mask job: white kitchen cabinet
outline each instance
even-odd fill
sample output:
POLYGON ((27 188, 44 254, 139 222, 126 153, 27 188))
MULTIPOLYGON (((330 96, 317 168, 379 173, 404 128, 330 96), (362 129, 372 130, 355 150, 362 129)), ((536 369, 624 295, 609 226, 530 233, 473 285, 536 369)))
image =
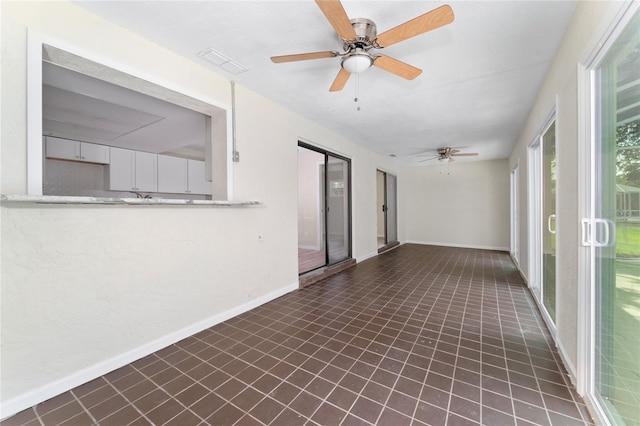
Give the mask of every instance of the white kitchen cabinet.
POLYGON ((188 159, 188 184, 190 193, 198 194, 211 195, 212 193, 212 182, 206 181, 205 175, 205 162, 203 161, 188 159))
POLYGON ((45 137, 46 143, 46 154, 47 158, 62 159, 67 160, 105 164, 109 164, 110 160, 110 155, 108 146, 52 137, 45 137))
POLYGON ((195 160, 163 155, 158 155, 158 192, 165 193, 180 193, 204 195, 208 195, 212 193, 212 183, 205 180, 205 165, 204 161, 195 160))
POLYGON ((110 150, 111 158, 109 174, 109 186, 111 190, 150 192, 157 192, 157 154, 143 152, 119 148, 111 147, 110 150))
POLYGON ((188 164, 186 159, 182 158, 164 155, 158 155, 158 192, 167 193, 186 193, 188 190, 188 172, 187 170, 188 164))

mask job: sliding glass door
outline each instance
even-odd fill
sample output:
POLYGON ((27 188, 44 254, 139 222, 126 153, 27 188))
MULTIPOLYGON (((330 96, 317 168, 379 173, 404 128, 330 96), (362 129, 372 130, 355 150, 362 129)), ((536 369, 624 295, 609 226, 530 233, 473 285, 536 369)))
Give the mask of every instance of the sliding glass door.
POLYGON ((555 324, 556 300, 556 233, 555 229, 556 215, 556 160, 555 137, 555 122, 553 122, 546 131, 542 138, 542 206, 543 213, 541 226, 542 230, 542 265, 543 269, 542 280, 542 303, 552 322, 555 324))
POLYGON ((592 283, 594 300, 592 317, 594 341, 591 346, 594 366, 591 381, 591 393, 611 423, 632 425, 640 423, 640 17, 637 12, 625 29, 621 31, 592 72, 594 85, 593 104, 595 130, 591 168, 592 216, 583 220, 583 241, 592 251, 592 283))
POLYGON ((298 148, 298 253, 299 273, 301 274, 348 259, 351 255, 350 208, 350 165, 349 160, 305 144, 300 144, 298 148))
POLYGON ((556 295, 556 237, 555 233, 556 213, 556 185, 555 120, 552 120, 532 145, 529 152, 529 186, 530 223, 529 240, 532 245, 530 255, 530 287, 539 305, 550 328, 555 329, 556 295))
POLYGON ((328 251, 327 256, 329 265, 340 262, 350 257, 350 248, 349 215, 350 211, 349 204, 350 197, 349 192, 350 187, 349 180, 349 164, 348 160, 326 153, 326 170, 327 170, 325 186, 328 190, 326 192, 326 236, 328 243, 328 251))
POLYGON ((378 170, 377 173, 377 219, 378 223, 377 230, 378 248, 381 248, 391 243, 395 243, 398 239, 397 224, 397 177, 388 173, 378 170))

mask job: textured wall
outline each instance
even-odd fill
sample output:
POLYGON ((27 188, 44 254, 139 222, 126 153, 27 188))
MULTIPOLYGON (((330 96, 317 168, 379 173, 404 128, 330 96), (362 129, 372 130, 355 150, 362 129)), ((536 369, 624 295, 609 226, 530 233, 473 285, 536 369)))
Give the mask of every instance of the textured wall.
POLYGON ((529 224, 527 148, 541 131, 551 113, 555 110, 557 131, 557 175, 556 236, 557 245, 556 298, 557 312, 556 316, 557 342, 573 376, 578 369, 588 367, 578 365, 578 325, 579 293, 578 270, 579 238, 578 234, 580 218, 578 207, 578 169, 579 145, 586 142, 579 140, 580 126, 578 116, 579 102, 588 102, 579 92, 578 85, 579 76, 578 63, 591 52, 586 51, 593 41, 595 35, 611 24, 606 18, 611 19, 614 12, 623 6, 624 2, 580 1, 560 46, 509 160, 510 168, 519 163, 520 181, 518 190, 520 195, 520 268, 525 277, 530 275, 530 259, 528 229, 529 224))
MULTIPOLYGON (((2 361, 2 401, 24 398, 32 402, 69 376, 137 350, 147 344, 297 283, 297 145, 299 137, 353 159, 353 255, 362 258, 376 252, 375 171, 380 167, 391 170, 397 168, 391 160, 378 156, 241 87, 237 87, 237 133, 242 162, 233 164, 232 177, 235 200, 261 200, 265 205, 253 208, 46 205, 7 203, 0 205, 2 361)), ((138 76, 165 83, 218 104, 230 104, 230 82, 216 74, 93 15, 70 2, 2 2, 2 135, 0 147, 1 182, 0 193, 25 195, 27 186, 26 153, 26 73, 27 31, 36 31, 59 47, 72 49, 77 55, 85 52, 138 76)))

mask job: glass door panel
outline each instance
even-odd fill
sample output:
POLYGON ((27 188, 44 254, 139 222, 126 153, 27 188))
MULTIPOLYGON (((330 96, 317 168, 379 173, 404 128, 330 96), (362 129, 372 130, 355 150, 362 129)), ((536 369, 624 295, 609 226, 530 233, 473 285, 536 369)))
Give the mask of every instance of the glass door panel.
POLYGON ((377 238, 377 248, 385 247, 386 241, 386 216, 385 177, 385 173, 378 170, 376 173, 376 191, 377 203, 376 207, 377 225, 376 240, 377 238))
POLYGON ((530 188, 529 192, 530 220, 529 240, 531 243, 529 265, 529 283, 532 293, 540 304, 542 288, 541 284, 542 282, 542 224, 543 220, 542 209, 542 179, 541 175, 542 151, 541 144, 538 140, 530 149, 529 156, 529 180, 530 188))
POLYGON ((542 234, 542 265, 543 269, 542 280, 542 302, 553 323, 555 323, 556 301, 556 237, 555 233, 556 203, 556 171, 555 138, 555 122, 547 129, 542 138, 542 180, 543 184, 542 205, 542 218, 544 222, 541 224, 542 234))
POLYGON ((326 182, 327 191, 326 198, 326 218, 328 261, 329 265, 345 260, 350 257, 349 212, 349 192, 350 188, 349 177, 349 164, 346 160, 330 155, 327 155, 326 182))
POLYGON ((397 228, 397 180, 396 176, 386 173, 385 172, 386 182, 386 201, 385 205, 386 215, 386 239, 385 243, 387 244, 398 241, 397 228))
POLYGON ((595 367, 594 388, 595 396, 612 423, 632 425, 640 422, 640 18, 637 14, 612 46, 596 71, 596 111, 595 182, 595 219, 592 224, 592 237, 595 253, 595 367))
POLYGON ((325 173, 324 169, 325 155, 321 153, 302 147, 298 147, 298 253, 299 273, 301 274, 326 265, 325 222, 324 207, 325 193, 325 173))

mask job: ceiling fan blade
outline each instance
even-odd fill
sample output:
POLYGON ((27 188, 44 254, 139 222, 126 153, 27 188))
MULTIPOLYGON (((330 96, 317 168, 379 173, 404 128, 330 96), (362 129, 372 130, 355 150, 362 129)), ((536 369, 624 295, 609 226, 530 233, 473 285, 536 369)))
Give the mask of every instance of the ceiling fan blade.
POLYGON ((439 158, 439 156, 436 156, 432 157, 420 160, 419 163, 428 161, 435 160, 439 158))
POLYGON ((331 51, 324 51, 322 52, 312 52, 308 53, 287 55, 275 56, 271 57, 271 61, 275 63, 282 63, 315 59, 327 58, 331 58, 337 56, 339 52, 331 51))
POLYGON ((340 70, 329 90, 331 92, 339 91, 343 89, 351 74, 347 71, 342 68, 340 68, 340 70))
POLYGON ((448 157, 448 162, 450 163, 455 161, 453 157, 448 157))
POLYGON ((479 154, 477 153, 454 153, 456 154, 450 154, 453 156, 457 156, 455 157, 462 156, 476 156, 479 154))
POLYGON ((421 69, 417 68, 398 60, 384 55, 378 55, 375 60, 373 64, 374 65, 384 70, 399 76, 408 80, 412 80, 422 73, 421 69))
POLYGON ((381 47, 386 47, 448 24, 454 21, 454 15, 450 6, 444 5, 393 28, 381 34, 377 38, 377 44, 381 47))
POLYGON ((335 30, 339 37, 346 40, 353 40, 357 38, 355 31, 340 1, 338 0, 316 0, 316 3, 335 30))
POLYGON ((460 150, 454 149, 450 149, 449 151, 449 155, 450 154, 452 155, 457 153, 461 151, 460 150))

